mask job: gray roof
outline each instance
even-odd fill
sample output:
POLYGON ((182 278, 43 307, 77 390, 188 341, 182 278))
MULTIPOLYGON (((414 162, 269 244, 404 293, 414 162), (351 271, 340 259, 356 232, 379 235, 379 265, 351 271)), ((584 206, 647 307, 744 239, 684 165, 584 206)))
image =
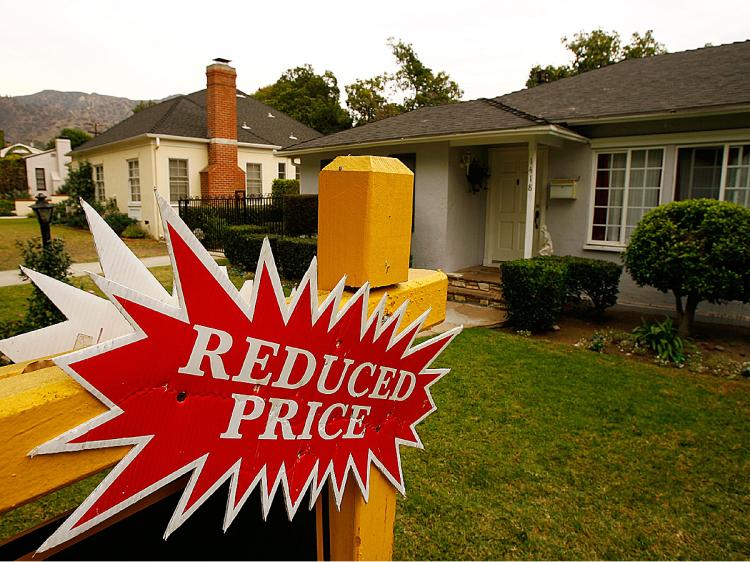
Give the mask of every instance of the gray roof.
POLYGON ((482 99, 435 107, 428 107, 287 147, 287 151, 343 146, 448 134, 513 129, 547 123, 564 125, 570 120, 615 116, 639 115, 660 112, 679 112, 694 109, 717 108, 750 103, 750 41, 629 60, 582 74, 488 100, 482 99))
MULTIPOLYGON (((177 96, 136 113, 79 147, 73 153, 139 136, 146 133, 208 139, 206 120, 206 89, 187 95, 177 96)), ((237 137, 240 142, 282 146, 319 137, 320 133, 283 113, 250 97, 238 90, 237 103, 237 137)))

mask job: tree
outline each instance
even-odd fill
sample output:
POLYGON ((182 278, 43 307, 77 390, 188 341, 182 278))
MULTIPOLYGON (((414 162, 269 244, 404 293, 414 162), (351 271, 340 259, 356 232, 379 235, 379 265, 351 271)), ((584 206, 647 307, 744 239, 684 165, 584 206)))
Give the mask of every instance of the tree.
POLYGON ((389 38, 388 44, 400 68, 393 74, 386 73, 367 79, 361 79, 345 87, 347 95, 347 106, 355 121, 359 125, 422 107, 441 105, 459 101, 463 93, 459 86, 443 70, 436 74, 420 61, 412 45, 389 38), (403 100, 400 104, 392 99, 388 94, 403 100))
MULTIPOLYGON (((56 238, 49 241, 47 245, 42 244, 41 238, 37 237, 18 244, 23 258, 23 266, 63 282, 69 282, 69 268, 71 264, 71 258, 65 249, 63 240, 56 238)), ((66 320, 63 315, 38 287, 34 286, 32 292, 28 298, 28 308, 25 320, 25 329, 30 330, 37 329, 66 320)))
POLYGON ((721 303, 734 300, 750 303, 750 210, 737 204, 708 199, 693 199, 660 206, 646 214, 635 229, 623 257, 625 265, 638 286, 648 285, 666 293, 671 291, 674 295, 680 334, 687 335, 691 333, 697 306, 701 302, 721 303))
POLYGON ((157 102, 153 100, 141 100, 132 110, 133 114, 139 113, 141 111, 150 107, 157 105, 157 102))
POLYGON ((76 128, 63 128, 57 136, 49 141, 46 146, 47 151, 55 147, 55 138, 64 138, 70 140, 72 149, 74 149, 92 139, 92 136, 80 129, 76 128))
POLYGON ((254 98, 325 134, 329 134, 351 127, 351 119, 339 102, 340 92, 336 78, 331 71, 326 71, 321 75, 316 74, 309 64, 288 70, 273 84, 261 88, 253 94, 254 98))
POLYGON ((85 228, 87 224, 85 213, 80 203, 81 198, 98 210, 102 208, 95 198, 95 187, 92 172, 92 167, 89 162, 85 161, 79 164, 77 168, 71 169, 65 183, 59 188, 59 193, 68 195, 69 197, 56 205, 55 220, 61 224, 81 228, 85 228))
POLYGON ((622 46, 620 37, 617 32, 607 32, 600 29, 596 29, 588 33, 581 32, 574 35, 571 40, 564 36, 561 40, 563 44, 573 55, 573 60, 570 65, 554 66, 549 65, 545 67, 536 64, 530 71, 526 86, 530 88, 540 84, 546 83, 610 65, 627 59, 640 58, 662 54, 667 52, 663 44, 659 43, 654 39, 652 30, 647 30, 642 36, 638 33, 633 33, 629 44, 622 46))

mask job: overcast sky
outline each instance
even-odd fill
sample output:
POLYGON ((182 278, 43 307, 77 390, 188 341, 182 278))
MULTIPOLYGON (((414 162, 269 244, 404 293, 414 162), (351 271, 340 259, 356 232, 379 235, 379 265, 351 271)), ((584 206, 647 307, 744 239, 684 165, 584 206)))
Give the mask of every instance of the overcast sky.
POLYGON ((633 32, 653 29, 655 37, 671 52, 750 39, 750 2, 746 0, 618 1, 446 1, 411 2, 404 0, 301 2, 286 0, 268 2, 125 0, 37 0, 30 2, 3 0, 0 12, 0 95, 24 95, 47 89, 91 92, 140 99, 158 99, 174 94, 191 92, 205 87, 205 67, 215 56, 231 59, 238 72, 238 88, 250 92, 275 81, 285 69, 310 62, 318 73, 333 70, 341 86, 395 68, 386 42, 389 36, 412 43, 421 61, 435 71, 444 70, 464 89, 464 99, 491 97, 522 88, 532 65, 569 63, 569 54, 560 42, 562 36, 599 27, 619 32, 626 42, 633 32))

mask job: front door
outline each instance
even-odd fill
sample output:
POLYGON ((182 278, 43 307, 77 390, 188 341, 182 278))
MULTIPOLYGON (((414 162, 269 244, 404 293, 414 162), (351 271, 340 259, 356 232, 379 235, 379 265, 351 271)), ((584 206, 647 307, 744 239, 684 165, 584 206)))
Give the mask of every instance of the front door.
POLYGON ((491 153, 491 175, 488 184, 484 266, 497 265, 499 262, 524 258, 524 243, 528 165, 527 150, 498 150, 491 153))

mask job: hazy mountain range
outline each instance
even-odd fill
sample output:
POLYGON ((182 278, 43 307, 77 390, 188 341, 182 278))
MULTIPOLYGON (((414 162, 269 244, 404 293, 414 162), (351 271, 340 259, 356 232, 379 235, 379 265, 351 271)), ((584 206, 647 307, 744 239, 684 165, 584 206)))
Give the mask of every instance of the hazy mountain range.
POLYGON ((101 132, 132 114, 132 109, 138 104, 137 100, 93 93, 89 94, 78 92, 64 92, 52 90, 45 90, 34 94, 19 96, 0 96, 0 130, 4 130, 6 142, 34 143, 41 148, 64 127, 77 127, 92 134, 96 131, 101 132))

